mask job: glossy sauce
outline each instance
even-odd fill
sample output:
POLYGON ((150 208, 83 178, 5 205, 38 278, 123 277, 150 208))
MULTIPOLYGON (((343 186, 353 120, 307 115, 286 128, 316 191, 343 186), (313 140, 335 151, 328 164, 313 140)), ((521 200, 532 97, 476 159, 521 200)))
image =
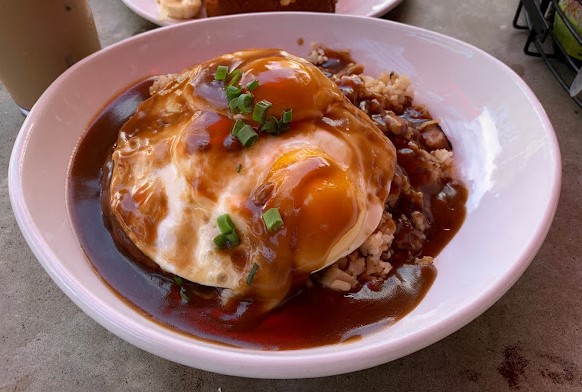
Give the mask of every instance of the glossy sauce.
MULTIPOLYGON (((253 305, 267 311, 278 305, 312 272, 331 264, 351 249, 355 243, 361 244, 378 225, 395 166, 396 152, 393 145, 375 126, 372 120, 348 102, 337 86, 309 62, 274 49, 258 49, 225 55, 185 70, 137 108, 137 112, 121 128, 112 159, 111 192, 111 209, 114 219, 142 251, 165 269, 193 282, 231 289, 234 297, 252 300, 253 305), (258 142, 250 148, 234 149, 228 135, 236 120, 225 95, 225 82, 215 80, 215 71, 220 65, 239 71, 241 88, 255 80, 261 85, 253 90, 254 102, 269 101, 271 105, 268 114, 278 117, 287 108, 292 107, 293 118, 287 131, 275 136, 260 132, 258 142), (236 223, 241 243, 236 249, 221 251, 209 240, 217 236, 215 218, 226 211, 236 223), (272 208, 278 208, 285 223, 277 232, 267 232, 261 214, 272 208), (258 268, 250 285, 246 279, 255 264, 258 268), (233 170, 241 161, 246 166, 241 174, 233 170)), ((261 126, 247 113, 240 113, 248 125, 261 126)))
MULTIPOLYGON (((151 81, 145 81, 132 87, 116 98, 98 115, 80 144, 72 163, 68 192, 70 213, 83 250, 99 275, 119 296, 148 317, 178 331, 200 338, 233 346, 272 350, 293 349, 331 344, 349 340, 391 324, 412 310, 423 297, 435 278, 437 272, 432 264, 409 264, 411 254, 395 255, 393 262, 395 270, 381 287, 364 287, 358 292, 345 295, 319 286, 308 280, 308 284, 299 287, 286 302, 267 314, 249 314, 247 307, 252 307, 252 300, 221 306, 220 289, 206 287, 188 282, 178 286, 171 275, 164 273, 141 252, 118 226, 110 223, 108 200, 108 186, 101 187, 102 176, 107 181, 111 165, 110 156, 120 128, 140 102, 148 98, 151 81)), ((436 255, 460 227, 464 218, 464 207, 466 192, 462 184, 451 182, 442 198, 442 190, 428 190, 424 207, 429 210, 434 219, 424 248, 413 256, 436 255)), ((220 118, 209 115, 219 131, 188 137, 185 148, 200 149, 215 148, 219 143, 209 142, 218 132, 223 139, 223 148, 229 150, 228 136, 223 135, 220 118)), ((412 201, 401 199, 392 214, 405 213, 412 201)), ((234 252, 232 256, 241 267, 246 264, 245 255, 234 252)), ((399 227, 395 240, 406 238, 406 228, 399 227)))

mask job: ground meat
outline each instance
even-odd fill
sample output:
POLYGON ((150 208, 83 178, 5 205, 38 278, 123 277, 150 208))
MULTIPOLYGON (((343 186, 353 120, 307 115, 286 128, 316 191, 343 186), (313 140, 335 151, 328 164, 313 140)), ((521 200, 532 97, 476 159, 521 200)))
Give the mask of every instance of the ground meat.
POLYGON ((423 146, 427 151, 431 151, 440 149, 451 150, 451 146, 450 143, 437 121, 427 121, 417 128, 421 134, 422 138, 423 146))
POLYGON ((432 216, 429 206, 431 197, 446 190, 446 186, 454 177, 454 170, 451 144, 437 121, 432 119, 426 108, 413 105, 413 92, 409 79, 394 72, 380 74, 377 78, 364 74, 364 67, 353 62, 348 54, 319 47, 314 47, 308 59, 336 83, 350 101, 371 117, 379 128, 397 147, 397 163, 391 188, 379 226, 359 248, 329 267, 314 275, 314 281, 336 291, 345 292, 355 291, 365 285, 373 290, 381 288, 383 282, 398 264, 432 263, 432 257, 423 255, 422 250, 432 223, 432 216))

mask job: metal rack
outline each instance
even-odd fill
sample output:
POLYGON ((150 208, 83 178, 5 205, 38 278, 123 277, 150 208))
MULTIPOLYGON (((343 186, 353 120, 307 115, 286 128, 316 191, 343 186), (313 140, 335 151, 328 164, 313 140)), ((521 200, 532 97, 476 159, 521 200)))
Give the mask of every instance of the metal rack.
MULTIPOLYGON (((524 51, 527 55, 541 57, 564 89, 569 92, 571 84, 582 65, 580 61, 570 57, 554 33, 553 29, 554 17, 560 17, 570 32, 580 45, 582 45, 582 38, 571 24, 558 4, 558 0, 520 0, 513 22, 513 27, 517 29, 529 30, 529 34, 524 47, 524 51), (525 24, 520 24, 520 20, 525 19, 525 24), (523 12, 525 18, 520 18, 523 12)), ((581 93, 572 98, 582 108, 581 93)))

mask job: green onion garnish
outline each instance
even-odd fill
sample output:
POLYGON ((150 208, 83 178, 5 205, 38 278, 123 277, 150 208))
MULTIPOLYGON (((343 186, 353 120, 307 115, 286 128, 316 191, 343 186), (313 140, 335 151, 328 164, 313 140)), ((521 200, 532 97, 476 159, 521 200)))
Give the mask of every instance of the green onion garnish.
POLYGON ((235 230, 235 226, 229 214, 222 214, 224 215, 220 215, 217 219, 217 224, 222 234, 227 234, 235 230))
POLYGON ((217 223, 218 227, 221 232, 219 235, 214 238, 214 242, 218 247, 223 248, 236 246, 240 244, 240 239, 237 234, 235 230, 236 228, 229 214, 222 214, 217 219, 217 223))
POLYGON ((220 81, 226 79, 228 72, 228 66, 222 65, 221 65, 217 67, 215 75, 215 79, 220 81))
POLYGON ((282 112, 282 116, 281 121, 283 124, 287 124, 291 122, 292 120, 292 109, 287 109, 282 112))
POLYGON ((232 231, 228 233, 224 233, 224 234, 226 237, 227 242, 227 246, 236 246, 240 244, 240 240, 236 232, 234 231, 232 231))
POLYGON ((218 247, 223 248, 227 246, 227 239, 225 234, 223 233, 221 233, 213 239, 214 242, 218 247))
POLYGON ((239 245, 240 244, 240 240, 238 236, 235 231, 232 231, 228 233, 222 233, 215 237, 213 241, 214 241, 215 245, 220 248, 227 248, 239 245))
POLYGON ((277 208, 272 208, 263 213, 262 217, 266 227, 267 231, 272 232, 277 231, 283 225, 283 221, 279 212, 277 208))
POLYGON ((187 303, 188 301, 189 303, 189 299, 190 299, 186 293, 182 288, 180 291, 180 295, 182 300, 187 303))
POLYGON ((257 271, 259 267, 257 263, 254 263, 250 271, 246 281, 247 285, 250 285, 252 282, 257 271))
POLYGON ((280 123, 279 130, 279 134, 283 133, 289 130, 290 128, 290 123, 280 123))
POLYGON ((237 114, 241 111, 238 108, 238 98, 233 98, 235 99, 230 100, 228 105, 230 110, 233 114, 237 114))
POLYGON ((228 214, 224 214, 216 218, 216 223, 220 232, 220 234, 214 238, 214 243, 221 248, 240 245, 240 239, 236 233, 234 223, 228 214))
POLYGON ((244 121, 237 119, 235 123, 231 132, 233 135, 237 136, 239 131, 246 125, 244 121))
POLYGON ((242 90, 242 89, 236 86, 228 86, 226 89, 226 95, 227 99, 229 102, 234 99, 238 97, 241 94, 242 90))
POLYGON ((242 169, 242 165, 239 163, 236 168, 237 173, 240 173, 241 169, 242 169))
POLYGON ((272 103, 268 101, 264 100, 257 102, 253 110, 252 117, 254 121, 261 123, 263 123, 265 119, 267 111, 272 107, 272 103))
POLYGON ((227 78, 228 82, 228 86, 232 86, 237 84, 241 79, 242 77, 242 71, 239 69, 235 69, 228 74, 227 78))
POLYGON ((254 80, 250 82, 246 85, 247 90, 252 92, 253 91, 260 86, 258 80, 254 79, 256 80, 254 80))
POLYGON ((254 98, 252 94, 246 93, 245 94, 241 94, 237 99, 237 106, 238 110, 242 113, 250 113, 251 111, 254 98))
POLYGON ((258 139, 258 135, 253 128, 249 125, 245 125, 242 129, 241 128, 236 136, 244 147, 249 147, 253 145, 258 139))
POLYGON ((276 117, 271 115, 266 119, 264 123, 261 127, 260 130, 266 132, 270 134, 279 134, 279 132, 280 126, 279 121, 276 117))
POLYGON ((173 277, 176 284, 180 286, 184 285, 183 284, 183 278, 179 277, 181 276, 174 275, 173 277))

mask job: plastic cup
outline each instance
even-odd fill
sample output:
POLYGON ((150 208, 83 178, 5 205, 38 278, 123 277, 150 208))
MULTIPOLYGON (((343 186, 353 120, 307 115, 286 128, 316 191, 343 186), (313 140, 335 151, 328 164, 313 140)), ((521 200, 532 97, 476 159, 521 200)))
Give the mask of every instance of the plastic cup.
POLYGON ((88 0, 0 0, 0 79, 15 102, 24 114, 28 112, 46 89, 59 75, 76 62, 101 48, 91 10, 88 0))

